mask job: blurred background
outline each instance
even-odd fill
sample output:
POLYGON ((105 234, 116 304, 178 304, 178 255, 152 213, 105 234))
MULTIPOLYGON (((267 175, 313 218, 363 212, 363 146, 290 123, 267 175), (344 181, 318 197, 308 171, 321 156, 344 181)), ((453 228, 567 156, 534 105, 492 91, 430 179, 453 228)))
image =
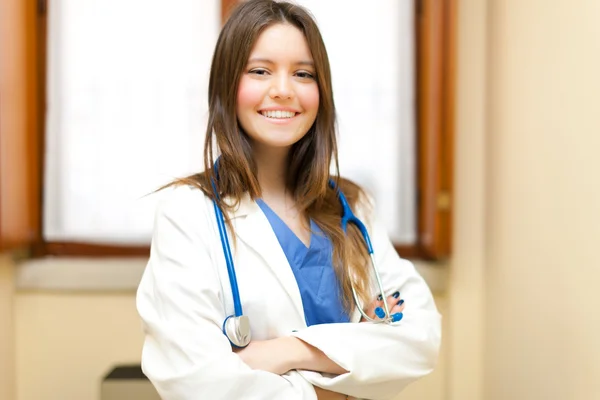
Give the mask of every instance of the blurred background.
MULTIPOLYGON (((445 321, 442 353, 435 372, 410 387, 396 399, 461 400, 600 399, 600 315, 595 309, 600 281, 600 74, 600 0, 439 0, 305 1, 321 28, 330 56, 340 123, 340 172, 362 183, 374 194, 399 253, 414 262, 432 290, 445 321)), ((155 196, 145 195, 170 179, 201 169, 208 69, 216 38, 233 0, 159 2, 74 0, 0 0, 0 357, 0 400, 100 399, 101 379, 116 365, 139 364, 143 337, 135 306, 135 290, 145 264, 155 196)))

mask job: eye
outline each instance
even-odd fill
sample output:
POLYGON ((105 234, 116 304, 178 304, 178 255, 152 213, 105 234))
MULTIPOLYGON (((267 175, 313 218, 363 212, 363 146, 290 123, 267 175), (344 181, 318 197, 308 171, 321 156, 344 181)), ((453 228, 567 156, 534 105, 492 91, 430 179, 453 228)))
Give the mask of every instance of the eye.
POLYGON ((263 76, 268 74, 268 71, 264 69, 260 68, 256 68, 251 70, 247 73, 256 75, 260 76, 263 76))
POLYGON ((297 73, 296 71, 296 76, 297 76, 304 79, 314 79, 314 75, 309 72, 305 71, 298 71, 297 73))

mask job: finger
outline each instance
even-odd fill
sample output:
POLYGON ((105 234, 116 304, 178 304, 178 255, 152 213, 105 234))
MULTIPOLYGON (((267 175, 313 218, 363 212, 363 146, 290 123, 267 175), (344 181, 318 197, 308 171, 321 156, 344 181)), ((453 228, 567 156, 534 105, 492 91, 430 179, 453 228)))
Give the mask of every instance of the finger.
POLYGON ((385 305, 386 305, 388 310, 393 307, 393 305, 396 301, 399 296, 399 292, 397 292, 386 298, 386 304, 384 302, 382 296, 378 295, 373 303, 373 307, 372 312, 370 309, 368 314, 370 318, 375 319, 381 319, 385 318, 386 314, 386 309, 385 305))
MULTIPOLYGON (((389 314, 395 322, 399 321, 402 319, 405 306, 403 299, 398 299, 399 295, 400 294, 396 293, 388 298, 388 306, 389 314)), ((381 311, 380 314, 380 318, 386 318, 385 311, 381 311)))
POLYGON ((404 308, 405 304, 405 303, 404 299, 400 299, 395 301, 392 306, 393 308, 396 307, 400 307, 404 308))
MULTIPOLYGON (((383 301, 379 300, 382 296, 378 296, 364 309, 363 310, 368 317, 372 319, 376 319, 377 317, 375 311, 376 307, 383 307, 383 301)), ((361 317, 361 322, 367 322, 363 315, 362 319, 361 317)))
MULTIPOLYGON (((382 295, 380 294, 374 299, 368 307, 364 310, 368 317, 372 319, 380 319, 385 318, 385 309, 382 295)), ((390 311, 397 305, 400 294, 397 290, 396 292, 386 298, 386 302, 390 311)), ((364 322, 368 321, 362 316, 360 322, 364 322)))
MULTIPOLYGON (((396 306, 399 301, 400 293, 397 291, 391 295, 387 297, 386 301, 388 308, 391 311, 396 306)), ((379 318, 385 318, 385 308, 384 306, 382 301, 380 307, 384 310, 382 314, 380 313, 379 315, 383 315, 379 318)))
POLYGON ((396 292, 387 298, 388 309, 392 309, 395 305, 396 306, 399 301, 400 292, 396 292))
POLYGON ((404 316, 403 312, 405 307, 404 301, 400 300, 390 311, 390 315, 392 323, 393 322, 398 322, 402 320, 404 316))
POLYGON ((390 313, 392 313, 403 312, 405 308, 405 305, 403 301, 400 302, 391 308, 390 313))
POLYGON ((374 317, 376 316, 375 311, 378 307, 383 307, 383 301, 381 295, 379 295, 375 297, 375 298, 369 305, 366 311, 369 316, 374 317))

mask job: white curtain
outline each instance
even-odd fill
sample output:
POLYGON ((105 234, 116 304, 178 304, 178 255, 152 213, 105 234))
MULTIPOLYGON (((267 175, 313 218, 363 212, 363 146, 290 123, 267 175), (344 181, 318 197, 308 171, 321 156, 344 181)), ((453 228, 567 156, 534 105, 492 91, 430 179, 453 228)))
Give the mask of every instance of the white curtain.
POLYGON ((319 25, 327 48, 332 70, 334 95, 338 113, 341 175, 354 180, 367 189, 375 198, 380 217, 387 225, 390 236, 395 243, 410 244, 416 242, 416 191, 415 102, 414 5, 413 0, 346 0, 342 3, 337 1, 309 0, 298 0, 299 4, 304 5, 313 13, 319 25))
MULTIPOLYGON (((181 0, 170 2, 131 0, 56 0, 49 6, 47 132, 44 201, 44 237, 50 241, 72 241, 114 244, 148 244, 158 195, 145 196, 173 178, 200 170, 203 164, 202 151, 207 113, 207 90, 210 61, 220 26, 220 0, 181 0)), ((344 1, 342 15, 339 1, 301 0, 317 18, 331 59, 335 97, 339 120, 341 173, 365 186, 375 197, 393 240, 399 243, 412 243, 415 239, 414 41, 412 0, 344 1)))
POLYGON ((47 139, 44 200, 44 237, 51 241, 79 241, 103 243, 148 244, 153 222, 153 210, 158 196, 145 196, 172 179, 200 169, 203 164, 202 151, 206 122, 208 77, 211 57, 220 26, 220 0, 179 0, 170 2, 141 0, 55 0, 49 8, 47 139))

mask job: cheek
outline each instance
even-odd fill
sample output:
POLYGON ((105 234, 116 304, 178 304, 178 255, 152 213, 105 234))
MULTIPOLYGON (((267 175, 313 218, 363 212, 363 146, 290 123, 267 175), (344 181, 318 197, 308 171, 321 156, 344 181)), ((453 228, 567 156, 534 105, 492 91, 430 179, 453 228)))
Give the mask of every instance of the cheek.
POLYGON ((307 88, 302 94, 302 105, 305 110, 309 110, 316 113, 318 109, 319 105, 319 92, 318 87, 315 83, 315 85, 307 88))
POLYGON ((238 90, 236 102, 238 110, 240 109, 253 108, 257 106, 260 102, 262 98, 262 94, 257 86, 251 82, 246 79, 242 78, 239 85, 238 90))

